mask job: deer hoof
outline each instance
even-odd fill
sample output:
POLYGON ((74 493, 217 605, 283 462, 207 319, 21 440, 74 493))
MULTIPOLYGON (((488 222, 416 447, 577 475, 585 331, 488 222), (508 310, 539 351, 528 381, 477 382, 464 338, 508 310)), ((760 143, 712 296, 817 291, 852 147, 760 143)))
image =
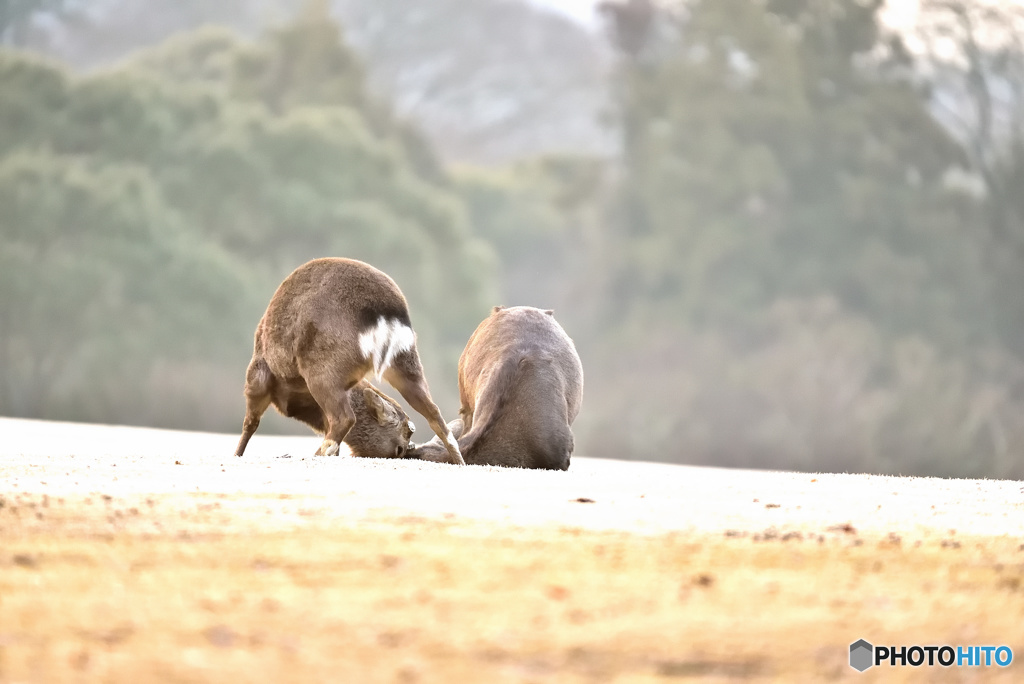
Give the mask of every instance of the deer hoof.
POLYGON ((448 453, 450 457, 450 462, 455 465, 466 465, 457 442, 449 431, 449 433, 445 439, 448 453))
POLYGON ((325 439, 315 453, 315 455, 322 456, 336 456, 339 454, 340 446, 338 442, 330 439, 325 439))

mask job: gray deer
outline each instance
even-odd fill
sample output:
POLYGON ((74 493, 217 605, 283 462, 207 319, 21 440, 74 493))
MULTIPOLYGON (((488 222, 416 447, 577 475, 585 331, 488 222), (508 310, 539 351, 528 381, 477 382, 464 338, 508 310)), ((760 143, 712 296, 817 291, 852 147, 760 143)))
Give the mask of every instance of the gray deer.
MULTIPOLYGON (((583 387, 583 368, 573 342, 554 318, 552 311, 526 307, 498 307, 478 326, 461 355, 459 365, 460 416, 449 425, 468 464, 568 470, 574 443, 571 425, 580 410, 583 387)), ((410 450, 408 457, 443 462, 446 450, 440 440, 434 439, 410 450)))
POLYGON ((430 395, 417 351, 406 300, 395 282, 383 272, 363 262, 341 258, 324 258, 311 261, 294 270, 278 287, 256 329, 253 356, 247 369, 245 386, 246 414, 235 456, 241 456, 270 403, 283 415, 301 420, 325 436, 316 455, 338 455, 341 442, 346 441, 357 456, 405 457, 413 427, 397 404, 363 380, 370 373, 389 382, 415 410, 424 416, 444 447, 445 458, 437 460, 464 465, 458 445, 430 395))

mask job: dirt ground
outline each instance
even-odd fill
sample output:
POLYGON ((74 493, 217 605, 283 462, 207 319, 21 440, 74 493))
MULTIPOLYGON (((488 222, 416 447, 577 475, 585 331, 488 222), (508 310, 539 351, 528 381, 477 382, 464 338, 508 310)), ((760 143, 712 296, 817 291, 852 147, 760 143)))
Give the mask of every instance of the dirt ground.
POLYGON ((230 457, 236 436, 0 419, 0 682, 371 682, 968 681, 1024 681, 1024 483, 743 471, 575 458, 568 472, 542 472, 313 456, 316 438, 255 436, 244 459, 230 457), (860 638, 884 645, 1009 645, 1016 660, 1007 668, 876 667, 861 675, 848 666, 848 644, 860 638))

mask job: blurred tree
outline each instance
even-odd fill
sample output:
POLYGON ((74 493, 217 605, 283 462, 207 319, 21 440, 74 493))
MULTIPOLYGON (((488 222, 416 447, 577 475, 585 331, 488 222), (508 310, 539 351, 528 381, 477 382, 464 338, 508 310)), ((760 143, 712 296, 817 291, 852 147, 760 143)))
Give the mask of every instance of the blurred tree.
POLYGON ((569 325, 588 320, 598 303, 587 295, 600 275, 592 272, 594 256, 599 250, 604 232, 599 213, 599 197, 608 185, 607 166, 603 161, 583 156, 560 155, 543 157, 496 169, 462 168, 456 171, 457 186, 469 210, 470 221, 476 233, 492 245, 501 257, 501 302, 507 305, 521 304, 558 309, 559 320, 569 325))
POLYGON ((359 115, 362 124, 379 137, 389 139, 400 145, 419 174, 432 182, 444 181, 444 176, 433 150, 416 128, 397 120, 386 104, 367 91, 362 63, 344 43, 341 27, 333 20, 326 2, 316 0, 306 3, 294 22, 271 30, 259 43, 244 40, 226 28, 206 27, 170 38, 163 44, 134 55, 130 63, 157 75, 212 87, 236 99, 262 102, 273 114, 284 114, 298 107, 344 107, 359 115))
POLYGON ((987 291, 976 277, 981 272, 978 245, 961 225, 973 209, 961 196, 945 191, 945 172, 964 161, 958 146, 930 116, 921 93, 908 81, 884 77, 873 48, 880 44, 876 15, 879 3, 847 5, 793 1, 761 4, 742 2, 693 3, 657 59, 626 58, 620 88, 627 174, 618 208, 617 228, 630 247, 610 270, 613 301, 642 301, 646 319, 669 316, 680 322, 741 317, 779 297, 829 292, 851 311, 864 313, 892 335, 919 331, 951 344, 966 344, 976 331, 991 328, 991 314, 984 305, 987 291))
POLYGON ((165 202, 145 169, 123 165, 98 165, 49 153, 21 151, 0 157, 0 233, 4 240, 0 269, 0 411, 8 415, 45 416, 77 403, 74 416, 109 420, 103 409, 129 410, 140 398, 141 385, 154 361, 184 362, 202 354, 221 363, 229 360, 223 352, 246 344, 242 323, 254 310, 250 279, 241 263, 212 246, 188 239, 179 216, 165 202))
POLYGON ((254 35, 271 23, 281 21, 294 13, 295 0, 183 0, 64 0, 63 10, 59 15, 37 18, 25 33, 24 48, 43 51, 83 70, 110 64, 143 47, 155 44, 174 34, 207 25, 222 25, 248 35, 254 35))
MULTIPOLYGON (((74 325, 57 334, 58 315, 46 313, 19 338, 4 339, 13 356, 28 364, 5 381, 7 401, 30 385, 45 398, 16 410, 50 417, 63 411, 46 397, 56 394, 84 405, 93 385, 115 362, 147 378, 168 368, 157 349, 192 350, 191 367, 223 364, 229 358, 241 373, 258 315, 281 278, 306 259, 332 254, 362 258, 392 274, 408 295, 429 376, 452 378, 433 393, 454 404, 456 363, 464 341, 491 304, 491 249, 470 234, 463 203, 437 168, 435 177, 417 167, 398 124, 375 131, 367 124, 372 112, 388 112, 363 94, 356 61, 348 59, 337 29, 328 30, 305 17, 258 42, 245 42, 206 30, 119 67, 76 79, 57 66, 0 52, 0 164, 14 164, 4 205, 19 210, 0 222, 0 235, 37 248, 52 235, 84 259, 76 271, 61 260, 47 276, 66 268, 68 283, 83 282, 77 293, 101 306, 107 300, 94 294, 95 288, 147 297, 137 309, 118 309, 121 295, 112 295, 110 308, 76 322, 96 321, 87 337, 92 356, 74 375, 58 370, 83 357, 67 353, 77 336, 74 325), (303 44, 310 47, 301 70, 339 75, 321 88, 277 76, 303 44), (36 369, 21 352, 51 329, 53 346, 39 345, 48 360, 36 369), (179 306, 198 318, 193 324, 157 328, 179 306), (138 327, 129 353, 116 330, 138 327), (119 282, 148 272, 152 285, 119 282), (132 316, 148 312, 147 326, 134 326, 132 316), (203 310, 212 310, 213 329, 204 325, 203 310), (290 33, 307 29, 314 33, 308 40, 290 33), (199 335, 207 346, 200 349, 188 341, 199 335), (180 263, 181 281, 170 277, 180 263), (190 298, 206 299, 205 309, 190 298)), ((19 320, 26 310, 60 312, 64 306, 57 290, 35 285, 23 264, 5 281, 2 299, 26 307, 6 312, 10 320, 19 320), (16 286, 37 294, 27 299, 14 293, 16 286)), ((235 428, 240 374, 229 391, 206 397, 205 427, 235 428)), ((100 419, 178 424, 176 416, 154 410, 155 396, 122 413, 104 413, 100 419)), ((179 387, 181 405, 196 402, 186 387, 179 387)))
POLYGON ((233 103, 251 103, 249 111, 235 108, 234 121, 212 140, 204 137, 188 142, 190 153, 207 162, 174 180, 184 185, 169 192, 193 203, 206 232, 231 249, 265 257, 270 251, 279 263, 293 265, 318 254, 335 253, 361 257, 390 272, 412 274, 427 285, 410 293, 412 307, 434 312, 434 320, 417 327, 420 334, 444 346, 461 345, 487 306, 490 289, 480 286, 493 261, 489 248, 471 235, 463 206, 427 142, 413 127, 397 120, 387 107, 366 92, 361 64, 342 41, 340 29, 329 14, 326 3, 313 0, 293 23, 275 30, 258 42, 246 42, 214 28, 180 36, 132 58, 130 70, 225 94, 233 103), (450 299, 463 291, 460 298, 457 306, 450 299))
POLYGON ((614 148, 608 132, 599 124, 597 114, 607 106, 608 53, 592 33, 568 19, 525 2, 502 0, 436 0, 427 5, 417 0, 336 0, 335 7, 349 29, 352 43, 367 60, 372 84, 393 96, 397 111, 417 121, 446 159, 489 164, 504 163, 537 155, 571 153, 610 154, 614 148))
POLYGON ((656 13, 652 0, 627 0, 622 2, 604 1, 597 4, 597 10, 610 16, 615 42, 618 48, 630 56, 635 57, 643 50, 649 39, 656 13))
POLYGON ((965 169, 949 178, 982 202, 985 219, 978 224, 986 232, 978 237, 987 244, 987 263, 997 282, 994 291, 1000 311, 998 324, 1004 345, 1024 355, 1024 304, 1016 294, 1024 285, 1024 198, 1020 192, 1024 180, 1024 2, 997 3, 960 0, 931 0, 922 3, 920 18, 912 35, 919 58, 918 74, 931 88, 931 103, 939 120, 950 130, 964 149, 965 169))
MULTIPOLYGON (((979 353, 995 344, 996 316, 983 245, 971 227, 981 220, 978 203, 949 185, 948 174, 967 162, 959 143, 928 112, 928 91, 919 86, 901 39, 879 28, 880 2, 849 3, 808 0, 718 0, 660 8, 644 32, 644 43, 623 45, 617 86, 624 166, 620 188, 609 208, 613 247, 603 253, 603 312, 590 331, 603 337, 592 353, 610 365, 625 347, 643 363, 590 384, 620 397, 586 419, 596 426, 629 425, 620 448, 649 457, 675 449, 672 441, 689 434, 700 447, 689 459, 749 465, 759 462, 790 467, 810 467, 799 454, 830 453, 856 468, 889 469, 880 454, 891 444, 909 450, 910 432, 929 426, 952 445, 941 457, 946 473, 972 449, 987 450, 1006 468, 1006 451, 984 420, 953 437, 954 415, 974 416, 976 391, 987 381, 979 353), (801 379, 812 370, 793 330, 764 328, 757 319, 784 301, 792 311, 814 311, 821 296, 837 307, 829 319, 806 316, 824 342, 838 330, 872 329, 846 369, 850 376, 818 389, 801 379), (896 352, 909 339, 924 340, 935 374, 966 372, 939 425, 932 407, 897 373, 896 352), (846 384, 864 401, 880 392, 877 413, 836 410, 827 429, 813 411, 784 408, 829 405, 822 393, 846 384), (718 380, 686 368, 688 343, 710 371, 718 380), (688 405, 679 398, 685 387, 694 388, 688 410, 674 415, 669 407, 688 405), (626 373, 642 376, 637 393, 623 392, 626 373), (699 439, 689 422, 703 415, 709 432, 699 439), (723 350, 721 357, 704 351, 710 339, 723 350), (828 435, 865 435, 868 441, 842 440, 828 435), (775 346, 781 338, 792 341, 785 355, 775 346)), ((645 3, 627 3, 608 15, 614 20, 645 3)))
MULTIPOLYGON (((385 94, 402 118, 415 118, 416 126, 402 129, 415 138, 422 129, 444 158, 492 163, 550 152, 612 152, 612 135, 596 121, 595 111, 606 107, 608 53, 594 34, 564 17, 523 2, 504 0, 437 0, 426 6, 416 0, 331 0, 332 15, 345 23, 346 37, 364 59, 373 91, 385 94)), ((297 10, 311 18, 310 6, 296 0, 146 0, 89 0, 73 18, 34 32, 28 45, 87 69, 107 64, 180 33, 214 24, 250 35, 293 17, 297 10)), ((324 36, 332 30, 330 22, 322 27, 324 36)))

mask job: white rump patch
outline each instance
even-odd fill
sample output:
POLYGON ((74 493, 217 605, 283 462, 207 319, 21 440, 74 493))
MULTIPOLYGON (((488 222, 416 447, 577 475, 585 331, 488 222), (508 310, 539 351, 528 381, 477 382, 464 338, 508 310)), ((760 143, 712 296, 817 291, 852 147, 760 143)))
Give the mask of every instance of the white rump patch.
POLYGON ((412 349, 415 343, 415 334, 412 329, 396 319, 388 320, 381 316, 375 327, 365 330, 359 337, 360 350, 365 358, 372 361, 375 378, 379 383, 383 374, 390 366, 395 356, 412 349))

